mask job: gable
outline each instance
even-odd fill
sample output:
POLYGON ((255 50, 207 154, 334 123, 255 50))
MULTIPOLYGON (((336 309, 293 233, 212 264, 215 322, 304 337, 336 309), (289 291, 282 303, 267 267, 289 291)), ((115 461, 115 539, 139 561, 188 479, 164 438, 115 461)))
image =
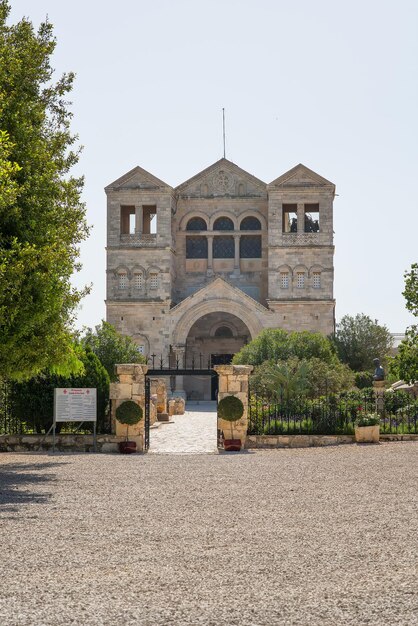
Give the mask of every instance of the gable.
POLYGON ((295 189, 312 188, 326 188, 335 190, 335 185, 312 170, 311 170, 302 164, 299 164, 273 181, 267 186, 270 188, 291 188, 295 189))
POLYGON ((147 189, 151 190, 164 189, 171 189, 171 187, 164 182, 142 168, 137 166, 110 184, 105 189, 105 191, 113 190, 132 189, 147 189))
POLYGON ((253 176, 230 161, 223 158, 180 185, 175 190, 179 196, 194 197, 247 196, 253 196, 264 197, 266 194, 266 183, 253 176))

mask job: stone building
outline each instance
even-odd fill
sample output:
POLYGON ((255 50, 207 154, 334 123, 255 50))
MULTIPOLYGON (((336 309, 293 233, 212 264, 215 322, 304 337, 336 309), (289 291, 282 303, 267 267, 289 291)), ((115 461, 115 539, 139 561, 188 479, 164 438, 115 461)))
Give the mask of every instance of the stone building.
MULTIPOLYGON (((220 364, 229 362, 232 355, 264 328, 279 327, 289 330, 310 330, 330 334, 334 329, 333 266, 333 214, 334 184, 300 164, 268 184, 243 170, 227 159, 222 159, 175 188, 172 187, 141 168, 136 167, 106 187, 107 203, 107 320, 123 333, 132 336, 143 354, 162 354, 166 360, 170 354, 198 363, 201 355, 204 363, 220 364)), ((190 397, 210 397, 211 391, 208 381, 184 382, 186 394, 190 397)), ((176 388, 183 387, 183 381, 178 378, 176 388)))

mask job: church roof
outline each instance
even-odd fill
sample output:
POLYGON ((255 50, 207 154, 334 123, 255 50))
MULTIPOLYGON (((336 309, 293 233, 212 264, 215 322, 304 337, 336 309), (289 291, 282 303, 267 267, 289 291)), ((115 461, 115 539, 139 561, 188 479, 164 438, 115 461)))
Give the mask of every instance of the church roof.
POLYGON ((225 158, 222 158, 217 161, 198 173, 175 188, 176 193, 184 193, 188 187, 191 187, 197 183, 200 179, 204 180, 217 172, 221 170, 225 170, 241 178, 250 182, 257 187, 262 188, 265 192, 266 188, 266 183, 241 168, 231 161, 225 158))

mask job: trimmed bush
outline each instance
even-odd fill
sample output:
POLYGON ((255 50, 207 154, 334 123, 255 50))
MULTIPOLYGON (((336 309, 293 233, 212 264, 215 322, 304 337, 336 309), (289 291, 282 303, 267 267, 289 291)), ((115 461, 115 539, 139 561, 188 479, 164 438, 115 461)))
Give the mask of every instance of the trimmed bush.
POLYGON ((118 406, 116 410, 116 417, 119 422, 123 424, 129 425, 133 425, 138 423, 142 419, 143 415, 143 411, 141 407, 132 400, 127 400, 118 406))
POLYGON ((244 412, 244 406, 241 400, 234 396, 227 396, 220 401, 218 405, 218 416, 223 419, 227 421, 232 422, 239 420, 242 416, 244 412))

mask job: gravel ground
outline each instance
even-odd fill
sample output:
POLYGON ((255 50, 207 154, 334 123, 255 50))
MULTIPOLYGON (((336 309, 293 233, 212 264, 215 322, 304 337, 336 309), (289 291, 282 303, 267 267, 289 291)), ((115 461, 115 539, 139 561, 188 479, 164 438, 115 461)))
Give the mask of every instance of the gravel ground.
POLYGON ((258 451, 226 455, 67 455, 3 454, 0 458, 1 493, 0 626, 19 625, 198 625, 345 624, 418 624, 417 546, 418 542, 417 444, 396 442, 373 446, 347 446, 294 450, 258 451))

